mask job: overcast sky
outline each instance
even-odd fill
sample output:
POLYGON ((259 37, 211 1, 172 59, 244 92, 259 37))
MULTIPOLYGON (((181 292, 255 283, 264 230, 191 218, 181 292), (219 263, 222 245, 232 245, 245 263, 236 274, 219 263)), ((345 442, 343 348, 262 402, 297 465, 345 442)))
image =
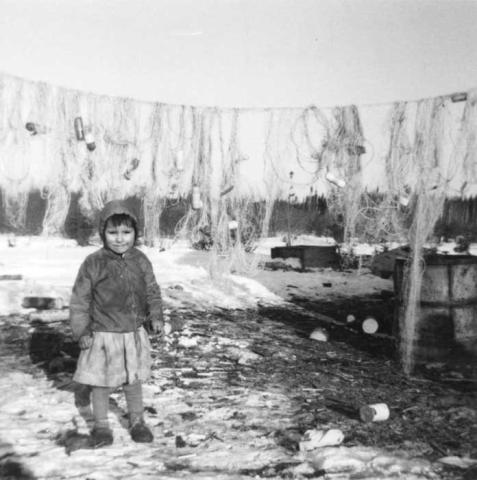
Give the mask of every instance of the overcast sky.
POLYGON ((93 92, 175 104, 240 107, 328 106, 351 104, 370 104, 422 98, 477 87, 477 0, 0 0, 0 72, 93 92))

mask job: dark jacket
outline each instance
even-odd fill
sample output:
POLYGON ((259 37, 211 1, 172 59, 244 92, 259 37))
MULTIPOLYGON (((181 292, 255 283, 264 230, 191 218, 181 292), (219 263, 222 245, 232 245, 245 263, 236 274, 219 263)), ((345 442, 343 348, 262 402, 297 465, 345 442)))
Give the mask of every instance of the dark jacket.
MULTIPOLYGON (((144 253, 134 247, 122 255, 117 254, 104 247, 86 257, 80 268, 74 285, 70 305, 70 322, 75 340, 94 331, 121 332, 133 332, 148 319, 154 319, 163 320, 161 292, 154 275, 151 263, 144 253)), ((101 215, 100 222, 100 233, 102 237, 106 220, 112 215, 118 213, 126 213, 134 218, 133 214, 124 203, 116 201, 106 205, 101 215)))

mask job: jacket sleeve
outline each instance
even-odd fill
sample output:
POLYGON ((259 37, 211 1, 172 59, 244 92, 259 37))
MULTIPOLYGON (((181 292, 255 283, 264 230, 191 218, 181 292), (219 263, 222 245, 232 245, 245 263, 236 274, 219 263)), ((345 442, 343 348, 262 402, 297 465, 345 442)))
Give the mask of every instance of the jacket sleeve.
POLYGON ((70 325, 73 333, 73 337, 76 341, 82 336, 86 335, 91 333, 90 326, 91 320, 90 311, 92 296, 92 283, 90 275, 88 274, 86 261, 81 265, 74 284, 70 304, 70 325))
POLYGON ((151 262, 146 258, 145 267, 145 276, 147 288, 147 299, 149 310, 149 316, 148 320, 153 320, 164 321, 163 312, 163 308, 161 290, 156 280, 153 270, 151 262))

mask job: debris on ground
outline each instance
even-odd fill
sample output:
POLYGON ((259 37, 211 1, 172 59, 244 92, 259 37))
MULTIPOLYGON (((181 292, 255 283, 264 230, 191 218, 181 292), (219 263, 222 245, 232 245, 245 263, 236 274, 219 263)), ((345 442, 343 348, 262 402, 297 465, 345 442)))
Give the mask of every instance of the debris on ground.
POLYGON ((127 405, 120 390, 111 395, 110 417, 115 439, 112 447, 92 449, 87 439, 93 421, 87 392, 81 392, 73 382, 71 361, 78 353, 65 322, 32 322, 28 315, 4 317, 1 322, 0 377, 1 473, 15 470, 29 472, 35 479, 92 478, 156 478, 159 474, 171 478, 245 479, 250 478, 354 478, 459 479, 474 466, 477 450, 475 439, 477 414, 475 392, 424 378, 406 378, 393 359, 374 350, 364 351, 331 336, 330 342, 315 342, 305 333, 311 321, 309 312, 263 308, 259 311, 236 310, 195 313, 189 310, 170 310, 170 318, 179 317, 184 328, 170 333, 164 342, 152 336, 154 364, 152 379, 144 386, 145 416, 156 437, 150 447, 137 446, 129 437, 125 415, 127 405), (386 402, 392 415, 384 422, 362 422, 359 407, 386 402))

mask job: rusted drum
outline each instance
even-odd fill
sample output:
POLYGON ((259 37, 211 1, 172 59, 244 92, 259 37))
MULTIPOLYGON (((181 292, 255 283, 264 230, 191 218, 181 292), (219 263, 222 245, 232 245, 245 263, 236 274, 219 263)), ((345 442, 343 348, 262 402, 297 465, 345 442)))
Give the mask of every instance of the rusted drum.
MULTIPOLYGON (((448 360, 450 355, 461 353, 477 356, 477 257, 468 255, 434 255, 425 257, 425 266, 423 274, 419 308, 415 331, 414 346, 414 360, 416 364, 432 361, 448 360)), ((394 272, 394 285, 396 297, 396 305, 394 323, 394 333, 397 339, 401 340, 400 331, 404 323, 405 307, 403 295, 403 279, 407 274, 408 267, 405 259, 397 259, 394 272)))

